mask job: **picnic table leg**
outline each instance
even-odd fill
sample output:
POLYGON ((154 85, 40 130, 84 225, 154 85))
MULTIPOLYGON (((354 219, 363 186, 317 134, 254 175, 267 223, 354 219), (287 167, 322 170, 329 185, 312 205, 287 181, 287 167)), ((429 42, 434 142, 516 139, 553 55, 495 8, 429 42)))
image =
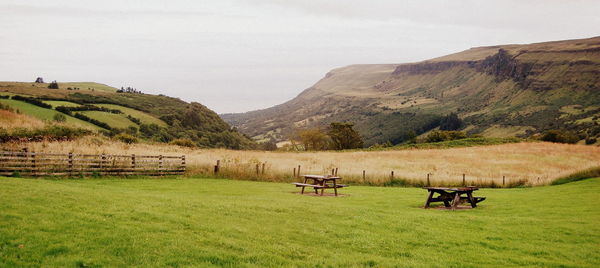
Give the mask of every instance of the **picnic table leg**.
POLYGON ((424 209, 425 208, 429 208, 430 203, 433 195, 434 193, 433 191, 429 190, 428 189, 429 193, 429 194, 425 203, 424 209))
POLYGON ((335 178, 333 181, 334 188, 335 196, 338 196, 337 190, 337 186, 335 178))
MULTIPOLYGON (((313 184, 315 185, 319 185, 319 183, 317 179, 313 179, 313 184)), ((316 188, 314 188, 315 194, 318 194, 318 189, 316 188)))
POLYGON ((454 198, 452 204, 452 210, 455 210, 458 206, 458 205, 460 202, 460 196, 461 194, 457 192, 454 193, 454 198))
POLYGON ((472 195, 472 192, 470 191, 468 192, 467 193, 468 199, 471 204, 472 208, 475 208, 477 206, 475 201, 472 195))
MULTIPOLYGON (((305 186, 302 186, 301 194, 303 194, 305 190, 305 186)), ((308 183, 307 182, 307 178, 305 176, 304 180, 304 184, 308 183)))

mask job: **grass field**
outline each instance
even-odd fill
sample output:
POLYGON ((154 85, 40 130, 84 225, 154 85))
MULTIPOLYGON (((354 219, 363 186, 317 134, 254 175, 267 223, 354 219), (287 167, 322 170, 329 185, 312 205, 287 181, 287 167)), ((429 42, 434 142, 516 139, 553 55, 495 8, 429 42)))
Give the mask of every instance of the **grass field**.
MULTIPOLYGON (((24 102, 16 100, 8 99, 0 99, 0 103, 3 103, 8 105, 15 109, 17 109, 22 113, 33 117, 41 120, 45 120, 52 121, 55 114, 57 114, 60 112, 50 109, 44 108, 24 102)), ((66 116, 66 124, 78 127, 82 127, 95 130, 100 128, 92 124, 76 118, 70 116, 66 116)))
POLYGON ((89 117, 108 124, 112 128, 128 128, 129 126, 133 126, 137 127, 137 125, 126 117, 126 115, 122 114, 115 114, 107 112, 97 111, 82 111, 81 113, 89 117))
POLYGON ((77 107, 81 105, 79 104, 67 101, 42 101, 45 103, 49 104, 54 108, 61 106, 70 107, 77 107))
POLYGON ((600 211, 595 201, 600 190, 600 178, 555 186, 509 189, 483 189, 476 194, 489 198, 476 209, 453 211, 421 208, 427 192, 418 188, 351 187, 343 189, 344 196, 336 197, 300 196, 290 184, 207 179, 105 179, 57 180, 6 178, 0 177, 0 267, 42 266, 47 267, 123 267, 134 266, 175 267, 190 266, 213 267, 468 267, 495 266, 600 267, 600 211))
MULTIPOLYGON (((579 171, 600 166, 600 146, 573 145, 539 142, 529 142, 443 149, 420 148, 377 151, 274 152, 262 151, 242 151, 219 149, 195 149, 162 144, 129 144, 96 138, 85 138, 79 140, 64 142, 40 142, 27 144, 28 149, 35 152, 100 154, 175 155, 185 155, 189 174, 212 174, 213 167, 219 159, 221 164, 221 176, 242 179, 285 182, 297 180, 293 176, 293 169, 301 165, 301 174, 330 174, 332 168, 338 168, 338 174, 346 181, 356 184, 383 185, 390 182, 391 171, 394 171, 395 179, 407 179, 413 186, 426 182, 427 173, 431 173, 431 183, 435 185, 455 185, 462 182, 462 174, 466 174, 466 183, 483 186, 500 185, 505 175, 507 186, 523 181, 528 185, 546 185, 558 178, 564 177, 579 171), (256 175, 256 165, 265 163, 265 174, 256 175), (361 177, 365 169, 365 180, 361 177)), ((24 144, 3 144, 4 148, 12 150, 21 150, 24 144)), ((456 144, 447 144, 444 146, 459 146, 456 144)))
POLYGON ((112 104, 96 104, 96 106, 103 107, 111 109, 116 109, 121 111, 126 115, 130 115, 133 117, 140 119, 142 123, 147 124, 156 124, 163 127, 166 127, 167 125, 165 122, 153 116, 143 112, 130 108, 118 105, 112 104))

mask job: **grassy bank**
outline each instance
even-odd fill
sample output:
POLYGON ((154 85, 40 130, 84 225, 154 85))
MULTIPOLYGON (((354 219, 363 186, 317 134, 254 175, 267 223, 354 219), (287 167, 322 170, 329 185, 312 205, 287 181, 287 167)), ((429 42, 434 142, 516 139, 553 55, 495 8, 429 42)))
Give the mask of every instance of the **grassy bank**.
POLYGON ((599 267, 600 255, 597 249, 600 244, 600 212, 594 202, 600 190, 600 179, 593 179, 556 186, 516 189, 482 189, 476 194, 489 198, 476 209, 457 211, 427 210, 421 209, 426 194, 424 190, 413 188, 352 187, 343 190, 341 197, 316 197, 293 194, 297 190, 287 184, 205 179, 138 179, 44 180, 0 178, 0 266, 101 267, 127 266, 280 267, 374 266, 381 267, 404 266, 440 267, 521 266, 556 266, 599 267))

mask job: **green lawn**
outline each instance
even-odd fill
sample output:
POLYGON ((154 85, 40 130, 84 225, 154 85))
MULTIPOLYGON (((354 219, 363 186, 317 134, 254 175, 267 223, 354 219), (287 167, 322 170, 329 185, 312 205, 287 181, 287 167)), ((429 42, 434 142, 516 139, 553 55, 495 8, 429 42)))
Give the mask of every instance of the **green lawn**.
POLYGON ((550 267, 600 267, 600 211, 597 201, 600 190, 600 178, 549 187, 480 190, 477 194, 489 197, 477 209, 460 211, 426 210, 420 208, 427 192, 417 188, 349 187, 342 190, 346 197, 317 197, 294 194, 296 189, 288 184, 208 179, 111 179, 55 180, 10 178, 0 177, 0 267, 16 267, 31 266, 58 267, 198 266, 255 267, 390 267, 394 266, 449 267, 511 266, 550 267))
POLYGON ((97 111, 83 111, 79 112, 89 117, 108 124, 112 128, 128 128, 129 126, 133 126, 137 127, 137 125, 126 117, 126 115, 122 114, 115 114, 107 112, 97 111))
POLYGON ((103 107, 111 109, 116 109, 121 111, 126 115, 130 115, 133 117, 140 119, 142 123, 147 124, 156 124, 163 127, 166 127, 167 125, 165 122, 149 114, 130 108, 118 105, 112 104, 95 104, 95 106, 103 107))
MULTIPOLYGON (((60 112, 50 109, 43 108, 32 104, 21 101, 9 99, 0 99, 0 103, 6 104, 14 108, 19 110, 21 113, 26 114, 39 119, 44 120, 52 121, 55 114, 61 113, 60 112)), ((90 123, 70 116, 65 115, 67 120, 66 121, 67 124, 77 127, 84 127, 94 129, 102 129, 90 123)))

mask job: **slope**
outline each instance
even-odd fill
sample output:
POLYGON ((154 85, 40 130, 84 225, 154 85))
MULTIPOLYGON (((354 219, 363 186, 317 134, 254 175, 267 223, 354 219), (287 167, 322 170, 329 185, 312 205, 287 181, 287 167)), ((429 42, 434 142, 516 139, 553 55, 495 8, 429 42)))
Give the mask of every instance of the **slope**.
POLYGON ((474 48, 458 53, 418 63, 400 64, 353 65, 332 70, 325 77, 290 101, 267 109, 240 114, 226 114, 221 117, 254 139, 286 140, 299 128, 310 127, 323 127, 334 121, 350 121, 356 123, 356 128, 365 138, 367 145, 389 141, 399 143, 405 140, 411 132, 420 134, 437 127, 442 117, 450 113, 457 113, 466 123, 465 132, 488 136, 521 136, 526 137, 552 129, 575 130, 581 138, 598 136, 600 132, 599 121, 600 109, 600 37, 587 39, 571 40, 521 45, 509 45, 474 48))

